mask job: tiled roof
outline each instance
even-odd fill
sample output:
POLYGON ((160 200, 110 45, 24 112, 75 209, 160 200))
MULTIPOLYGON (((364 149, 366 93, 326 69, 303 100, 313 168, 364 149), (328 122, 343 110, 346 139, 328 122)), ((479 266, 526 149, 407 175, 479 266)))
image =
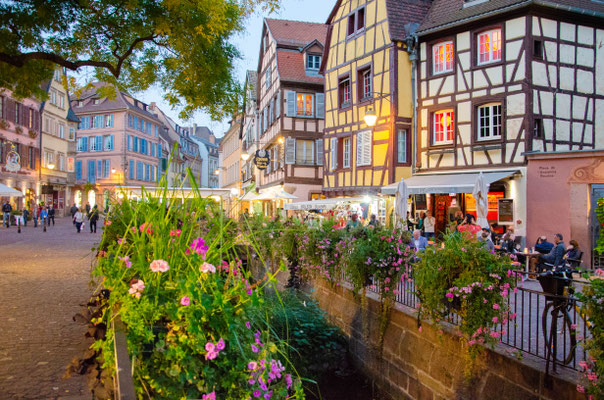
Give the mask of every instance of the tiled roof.
POLYGON ((482 2, 478 2, 475 4, 467 3, 464 9, 464 0, 435 0, 426 18, 418 30, 418 34, 424 34, 493 15, 518 8, 533 5, 555 8, 564 13, 574 12, 578 14, 587 15, 604 18, 604 6, 600 3, 590 0, 493 0, 482 2))
POLYGON ((327 32, 327 25, 320 23, 312 23, 308 22, 284 20, 270 19, 265 19, 267 25, 272 36, 278 45, 291 45, 303 47, 317 38, 323 45, 325 43, 325 39, 327 32))
POLYGON ((324 84, 324 77, 319 75, 316 76, 307 74, 305 68, 304 55, 303 53, 277 49, 277 61, 279 74, 281 81, 294 82, 300 82, 309 83, 324 84))
POLYGON ((432 4, 432 0, 386 0, 389 27, 391 40, 403 40, 409 35, 413 33, 422 22, 426 16, 432 4))
POLYGON ((70 105, 68 112, 67 117, 66 117, 68 121, 73 122, 80 122, 80 120, 76 115, 73 110, 71 106, 70 105))

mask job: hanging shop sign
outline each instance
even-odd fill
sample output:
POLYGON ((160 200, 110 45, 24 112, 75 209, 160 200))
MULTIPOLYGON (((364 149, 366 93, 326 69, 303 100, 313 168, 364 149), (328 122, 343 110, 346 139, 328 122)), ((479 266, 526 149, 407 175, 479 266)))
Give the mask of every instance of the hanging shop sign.
POLYGON ((48 194, 52 195, 53 193, 53 185, 42 185, 41 188, 41 194, 48 194))
POLYGON ((17 172, 21 169, 20 162, 20 156, 14 149, 14 145, 11 150, 7 153, 6 160, 5 169, 10 172, 17 172))
POLYGON ((260 170, 265 170, 268 166, 270 162, 270 156, 269 152, 263 149, 261 149, 256 151, 256 154, 253 161, 256 167, 260 170))
POLYGON ((512 225, 514 220, 514 214, 513 199, 503 198, 498 198, 498 224, 503 225, 512 225))

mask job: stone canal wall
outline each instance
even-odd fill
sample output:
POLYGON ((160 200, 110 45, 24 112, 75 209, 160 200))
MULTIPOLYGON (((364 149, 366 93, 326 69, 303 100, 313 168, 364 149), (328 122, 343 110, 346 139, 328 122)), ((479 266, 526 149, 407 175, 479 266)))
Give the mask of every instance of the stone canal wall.
POLYGON ((464 378, 464 352, 460 340, 450 331, 439 334, 439 328, 423 321, 421 333, 418 328, 416 312, 397 303, 393 310, 391 319, 385 334, 382 354, 378 349, 380 313, 380 304, 376 295, 369 294, 367 312, 362 312, 359 300, 354 298, 351 291, 343 287, 332 288, 323 281, 316 281, 310 291, 333 323, 340 327, 349 339, 350 353, 356 366, 373 379, 382 391, 390 394, 393 399, 426 399, 430 400, 451 399, 537 399, 541 400, 568 399, 585 399, 576 390, 576 383, 572 382, 577 372, 560 373, 546 378, 543 361, 525 357, 521 360, 515 358, 502 346, 486 352, 486 356, 477 363, 477 373, 469 380, 464 378), (367 326, 362 322, 367 317, 367 326))

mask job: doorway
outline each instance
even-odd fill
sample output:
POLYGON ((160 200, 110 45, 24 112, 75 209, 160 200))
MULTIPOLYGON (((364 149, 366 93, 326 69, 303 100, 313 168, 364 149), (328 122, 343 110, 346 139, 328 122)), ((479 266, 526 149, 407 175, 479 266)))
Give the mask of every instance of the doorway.
POLYGON ((595 250, 602 230, 600 221, 598 220, 596 212, 597 207, 597 203, 600 198, 604 198, 604 184, 593 184, 591 187, 591 198, 590 219, 589 217, 590 225, 591 247, 590 251, 591 255, 591 265, 593 269, 604 267, 604 254, 600 255, 595 250))

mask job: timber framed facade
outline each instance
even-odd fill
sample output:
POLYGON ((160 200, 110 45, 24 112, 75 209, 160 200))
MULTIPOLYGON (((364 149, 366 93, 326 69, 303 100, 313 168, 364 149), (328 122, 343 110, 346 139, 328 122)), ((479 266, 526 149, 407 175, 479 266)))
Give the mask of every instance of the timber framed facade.
POLYGON ((324 46, 327 27, 322 24, 283 20, 265 19, 263 27, 259 63, 257 73, 257 103, 258 107, 256 128, 259 148, 267 151, 271 160, 267 169, 259 172, 257 186, 260 191, 282 185, 285 191, 297 196, 297 201, 309 200, 320 195, 323 175, 324 79, 318 73, 324 46))
POLYGON ((326 110, 326 122, 324 147, 325 157, 325 176, 323 180, 323 190, 328 197, 350 196, 378 193, 381 187, 411 175, 412 155, 412 120, 413 114, 411 61, 404 39, 414 31, 427 12, 430 2, 423 1, 357 0, 341 0, 336 3, 327 21, 329 27, 327 44, 322 70, 325 76, 326 110), (371 127, 364 122, 364 116, 370 110, 376 111, 377 119, 375 126, 371 127))

